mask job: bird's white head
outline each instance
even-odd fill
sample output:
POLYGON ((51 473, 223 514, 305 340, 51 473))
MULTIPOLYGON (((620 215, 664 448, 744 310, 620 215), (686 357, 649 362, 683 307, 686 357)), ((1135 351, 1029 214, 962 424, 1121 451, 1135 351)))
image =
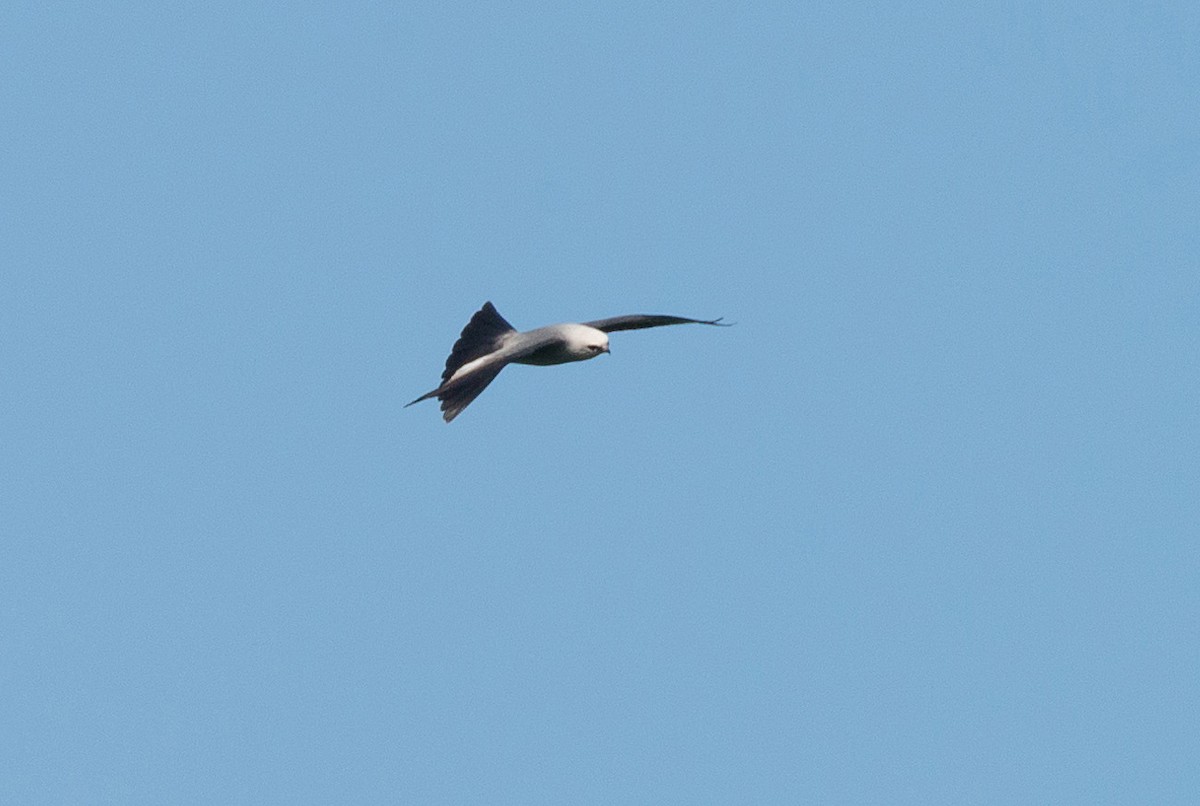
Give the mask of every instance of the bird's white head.
POLYGON ((573 360, 585 360, 610 351, 608 333, 589 326, 576 324, 567 326, 564 334, 566 351, 572 356, 573 360))

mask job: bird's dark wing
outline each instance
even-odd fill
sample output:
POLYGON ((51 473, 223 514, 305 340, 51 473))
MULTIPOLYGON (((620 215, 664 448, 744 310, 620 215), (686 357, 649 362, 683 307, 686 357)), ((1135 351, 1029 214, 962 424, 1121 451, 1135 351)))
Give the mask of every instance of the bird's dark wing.
POLYGON ((498 312, 489 300, 472 317, 461 333, 446 361, 445 368, 441 377, 444 383, 464 364, 497 351, 501 347, 503 336, 516 331, 498 312))
POLYGON ((531 354, 553 342, 555 337, 545 329, 520 334, 510 328, 504 331, 494 330, 494 350, 479 350, 487 340, 488 319, 492 317, 504 321, 489 303, 474 316, 453 350, 441 385, 407 404, 406 407, 433 397, 439 398, 444 420, 449 423, 486 388, 507 365, 531 354), (485 314, 483 331, 474 329, 481 314, 485 314), (454 378, 454 373, 472 361, 477 362, 454 378), (460 349, 466 343, 466 349, 460 349))
POLYGON ((610 332, 692 323, 722 326, 729 326, 729 323, 723 323, 720 318, 712 320, 701 320, 674 316, 658 315, 632 314, 587 322, 583 324, 605 332, 610 332))

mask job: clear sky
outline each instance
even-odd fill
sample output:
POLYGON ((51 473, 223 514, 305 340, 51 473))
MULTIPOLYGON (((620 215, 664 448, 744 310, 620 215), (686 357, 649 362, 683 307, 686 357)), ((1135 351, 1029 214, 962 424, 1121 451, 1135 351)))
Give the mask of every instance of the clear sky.
POLYGON ((6 4, 0 15, 0 639, 1 803, 1170 803, 1200 798, 1200 11, 1195 3, 126 3, 6 4), (486 299, 519 328, 638 312, 732 319, 736 328, 681 327, 614 334, 612 355, 560 368, 511 367, 450 426, 431 402, 401 406, 434 386, 460 328, 486 299))

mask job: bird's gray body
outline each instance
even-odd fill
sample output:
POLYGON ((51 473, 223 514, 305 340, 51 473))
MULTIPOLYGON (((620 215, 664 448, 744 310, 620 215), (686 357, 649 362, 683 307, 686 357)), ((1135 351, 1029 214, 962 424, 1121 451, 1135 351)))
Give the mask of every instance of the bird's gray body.
POLYGON ((585 323, 566 323, 547 326, 524 332, 516 331, 488 301, 468 322, 447 359, 440 386, 413 401, 408 406, 435 396, 440 400, 445 421, 450 422, 510 363, 545 366, 584 360, 609 352, 608 332, 689 323, 719 325, 721 320, 702 320, 656 315, 627 315, 585 323))
POLYGON ((546 366, 588 359, 608 350, 608 337, 604 332, 584 325, 565 323, 547 326, 518 334, 512 339, 515 348, 522 357, 513 359, 513 363, 546 366), (530 352, 524 352, 524 346, 540 344, 530 352), (601 349, 591 349, 589 345, 595 345, 601 349))

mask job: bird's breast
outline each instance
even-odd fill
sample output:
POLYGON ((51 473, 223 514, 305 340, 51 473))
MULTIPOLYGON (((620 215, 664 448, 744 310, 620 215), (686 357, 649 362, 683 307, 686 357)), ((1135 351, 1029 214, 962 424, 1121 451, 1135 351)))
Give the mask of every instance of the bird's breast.
POLYGON ((559 343, 545 346, 522 358, 513 363, 546 366, 582 360, 595 356, 590 352, 581 352, 570 349, 570 345, 559 343))

